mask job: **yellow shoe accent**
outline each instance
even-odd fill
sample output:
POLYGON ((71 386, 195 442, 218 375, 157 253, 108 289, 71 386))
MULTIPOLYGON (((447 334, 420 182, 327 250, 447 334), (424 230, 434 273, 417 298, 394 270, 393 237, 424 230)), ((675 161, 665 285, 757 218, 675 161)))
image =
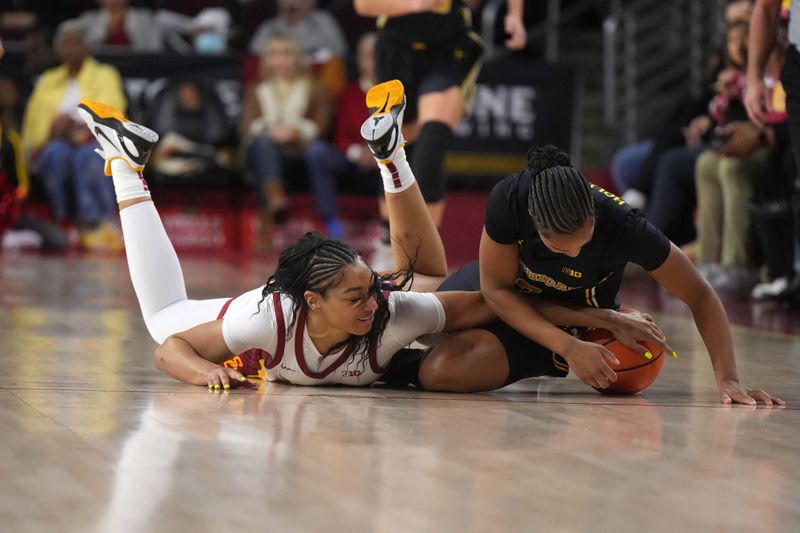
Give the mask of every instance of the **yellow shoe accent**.
POLYGON ((79 103, 87 107, 100 118, 113 118, 123 122, 130 122, 130 120, 119 110, 110 105, 86 99, 82 99, 79 103))
POLYGON ((144 170, 144 166, 138 166, 134 167, 124 158, 120 156, 115 156, 108 159, 105 163, 104 172, 106 176, 112 176, 111 166, 111 162, 117 159, 121 160, 127 164, 132 171, 137 172, 141 172, 144 170))
POLYGON ((403 103, 404 93, 404 86, 400 80, 395 79, 382 83, 376 85, 370 88, 366 95, 366 104, 372 116, 379 116, 389 113, 392 107, 403 103))

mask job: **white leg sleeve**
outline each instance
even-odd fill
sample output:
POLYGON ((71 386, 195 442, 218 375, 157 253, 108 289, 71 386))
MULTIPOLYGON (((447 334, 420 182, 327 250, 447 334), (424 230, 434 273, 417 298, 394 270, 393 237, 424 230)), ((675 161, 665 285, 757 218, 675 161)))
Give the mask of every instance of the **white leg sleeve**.
POLYGON ((171 335, 215 319, 227 299, 197 300, 188 300, 182 270, 176 253, 167 235, 154 204, 150 202, 143 202, 121 210, 120 215, 130 275, 146 326, 155 341, 161 343, 171 335))

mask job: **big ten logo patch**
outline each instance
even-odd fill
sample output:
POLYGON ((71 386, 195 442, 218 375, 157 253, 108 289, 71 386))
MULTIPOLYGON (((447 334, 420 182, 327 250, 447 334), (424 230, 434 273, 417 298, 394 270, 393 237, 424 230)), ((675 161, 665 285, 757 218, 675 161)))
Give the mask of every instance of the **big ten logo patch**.
POLYGON ((572 277, 579 279, 582 277, 582 273, 578 271, 574 270, 571 269, 567 267, 562 267, 562 272, 572 277))
POLYGON ((510 139, 526 141, 531 141, 534 137, 534 126, 536 117, 535 106, 537 91, 534 87, 511 85, 486 85, 480 84, 469 115, 461 123, 456 134, 461 137, 474 136, 483 139, 510 139))

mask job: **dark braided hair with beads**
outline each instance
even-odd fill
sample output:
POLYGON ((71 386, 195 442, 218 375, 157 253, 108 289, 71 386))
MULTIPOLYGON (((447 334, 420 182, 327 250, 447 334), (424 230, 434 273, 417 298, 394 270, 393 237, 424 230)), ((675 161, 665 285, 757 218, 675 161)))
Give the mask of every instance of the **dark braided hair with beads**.
POLYGON ((585 177, 571 165, 568 155, 552 145, 531 148, 528 152, 528 168, 532 178, 528 198, 528 209, 537 230, 547 230, 562 234, 573 233, 585 225, 587 221, 595 217, 596 211, 589 184, 585 177))
MULTIPOLYGON (((338 285, 343 276, 342 269, 347 266, 363 262, 360 254, 346 243, 326 237, 317 232, 308 232, 294 245, 284 250, 280 255, 275 273, 269 278, 262 292, 262 298, 259 302, 259 307, 269 295, 276 291, 291 296, 293 304, 291 321, 287 329, 287 340, 290 336, 300 310, 307 307, 305 292, 310 291, 318 293, 324 296, 327 290, 338 285)), ((365 364, 372 348, 376 348, 390 318, 387 299, 383 291, 402 290, 413 278, 413 259, 410 268, 391 275, 381 277, 373 271, 373 283, 371 289, 378 305, 370 332, 363 336, 352 336, 334 350, 351 342, 353 343, 353 356, 360 356, 360 363, 365 364)))

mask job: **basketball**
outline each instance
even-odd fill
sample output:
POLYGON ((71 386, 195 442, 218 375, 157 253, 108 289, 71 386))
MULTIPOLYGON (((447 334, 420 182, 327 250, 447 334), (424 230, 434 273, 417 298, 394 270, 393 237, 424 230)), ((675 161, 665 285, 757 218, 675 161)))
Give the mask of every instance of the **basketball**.
POLYGON ((609 331, 602 329, 597 329, 589 332, 584 336, 584 340, 602 345, 614 354, 619 361, 619 364, 614 364, 607 361, 608 366, 617 373, 618 380, 605 389, 595 389, 605 394, 634 394, 643 390, 652 384, 658 376, 664 362, 664 353, 660 346, 648 341, 640 341, 653 355, 652 359, 648 359, 626 346, 615 338, 609 331))

